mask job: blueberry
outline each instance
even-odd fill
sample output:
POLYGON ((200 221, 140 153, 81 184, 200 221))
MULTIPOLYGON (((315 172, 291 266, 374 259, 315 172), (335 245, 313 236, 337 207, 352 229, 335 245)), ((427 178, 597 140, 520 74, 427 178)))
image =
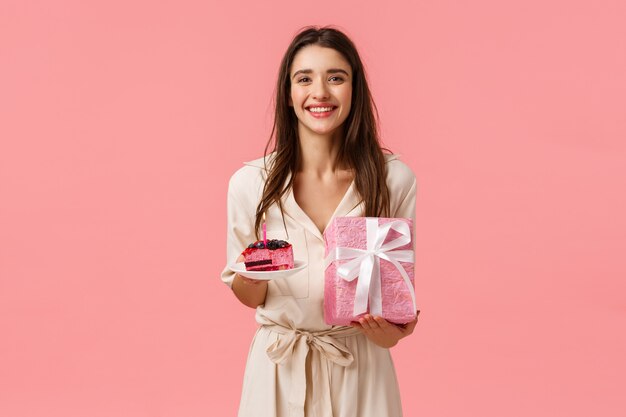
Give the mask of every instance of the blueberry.
POLYGON ((254 248, 255 244, 253 243, 252 243, 248 245, 248 248, 254 248))
POLYGON ((264 242, 262 241, 258 241, 255 245, 256 248, 259 249, 264 249, 265 247, 264 242))
POLYGON ((278 247, 283 248, 287 246, 289 244, 286 242, 281 240, 281 241, 278 242, 278 247))

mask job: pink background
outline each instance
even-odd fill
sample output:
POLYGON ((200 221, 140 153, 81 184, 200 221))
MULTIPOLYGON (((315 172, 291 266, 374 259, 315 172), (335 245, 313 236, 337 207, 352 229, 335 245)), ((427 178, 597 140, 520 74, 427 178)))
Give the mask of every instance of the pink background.
POLYGON ((271 99, 279 61, 292 36, 305 24, 335 24, 352 37, 362 54, 382 120, 385 144, 401 155, 418 176, 416 285, 421 314, 416 333, 393 348, 406 416, 623 416, 626 379, 626 172, 626 6, 622 0, 554 1, 311 2, 93 1, 1 1, 0 14, 0 415, 10 417, 233 416, 237 408, 245 359, 255 326, 252 310, 238 303, 218 277, 225 262, 225 195, 228 178, 244 161, 260 156, 271 127, 271 99))

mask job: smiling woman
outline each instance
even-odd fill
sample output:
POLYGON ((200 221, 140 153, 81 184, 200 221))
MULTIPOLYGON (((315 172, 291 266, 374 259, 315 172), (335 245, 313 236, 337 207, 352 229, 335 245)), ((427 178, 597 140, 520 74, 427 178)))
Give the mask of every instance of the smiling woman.
POLYGON ((416 183, 413 172, 394 155, 384 152, 380 145, 374 103, 370 94, 361 60, 352 41, 341 31, 328 27, 308 27, 296 35, 283 57, 278 77, 274 125, 263 157, 247 163, 230 178, 227 206, 228 217, 227 262, 233 264, 247 244, 258 239, 264 213, 269 238, 286 239, 292 244, 296 260, 305 261, 307 266, 282 280, 254 280, 242 276, 225 267, 221 277, 242 303, 256 309, 256 319, 259 325, 249 352, 239 410, 239 417, 300 416, 397 417, 402 415, 399 391, 389 349, 414 330, 417 320, 400 327, 378 317, 367 316, 351 326, 329 326, 323 320, 324 232, 333 218, 340 216, 376 216, 414 218, 416 183), (273 152, 267 153, 273 140, 273 152))

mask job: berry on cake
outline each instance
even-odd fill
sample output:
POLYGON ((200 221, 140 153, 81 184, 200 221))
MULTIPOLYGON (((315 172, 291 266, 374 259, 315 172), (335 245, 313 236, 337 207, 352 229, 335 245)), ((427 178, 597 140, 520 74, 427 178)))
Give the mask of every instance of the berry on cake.
POLYGON ((290 269, 294 268, 294 262, 292 245, 284 240, 271 239, 273 240, 260 240, 250 244, 242 253, 244 260, 246 270, 251 271, 270 271, 290 269))

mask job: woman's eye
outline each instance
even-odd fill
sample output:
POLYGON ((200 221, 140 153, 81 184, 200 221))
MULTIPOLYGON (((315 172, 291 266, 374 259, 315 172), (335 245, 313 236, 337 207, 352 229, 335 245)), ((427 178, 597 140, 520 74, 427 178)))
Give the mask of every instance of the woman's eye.
MULTIPOLYGON (((343 81, 343 78, 336 76, 334 76, 330 78, 331 81, 335 80, 340 82, 343 81)), ((306 82, 310 81, 309 77, 303 77, 298 80, 298 83, 305 82, 306 82)))

